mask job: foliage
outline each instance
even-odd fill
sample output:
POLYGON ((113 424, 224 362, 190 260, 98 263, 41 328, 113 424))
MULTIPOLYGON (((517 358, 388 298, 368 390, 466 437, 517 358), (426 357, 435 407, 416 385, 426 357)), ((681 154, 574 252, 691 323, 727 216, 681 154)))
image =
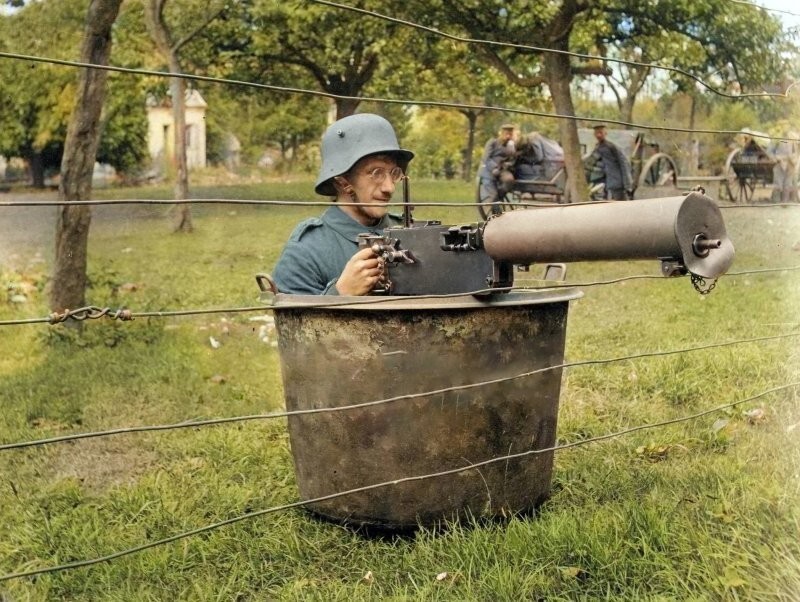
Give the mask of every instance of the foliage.
MULTIPOLYGON (((253 67, 262 73, 267 72, 297 84, 311 85, 328 94, 353 97, 375 92, 382 93, 407 90, 413 82, 420 65, 426 65, 431 55, 431 39, 407 28, 381 20, 364 18, 349 11, 337 10, 311 3, 290 2, 276 3, 269 0, 254 0, 252 12, 253 42, 253 67), (416 66, 405 59, 414 55, 416 66)), ((354 113, 359 104, 358 100, 336 99, 337 118, 354 113)), ((367 1, 360 6, 369 9, 380 9, 381 2, 367 1)))
MULTIPOLYGON (((60 166, 67 123, 74 101, 76 74, 74 69, 49 64, 3 59, 0 63, 0 78, 5 82, 0 92, 0 154, 23 157, 28 160, 41 155, 46 170, 57 171, 60 166)), ((74 60, 79 52, 87 4, 85 0, 62 0, 30 3, 22 9, 0 19, 0 30, 4 31, 0 44, 7 51, 31 55, 74 60)), ((128 171, 138 166, 146 152, 146 127, 141 83, 129 77, 109 77, 109 93, 103 118, 105 137, 100 140, 99 156, 120 171, 128 171)), ((116 48, 113 56, 125 59, 121 63, 131 65, 131 52, 116 48)), ((127 20, 120 25, 124 31, 132 21, 127 20)))

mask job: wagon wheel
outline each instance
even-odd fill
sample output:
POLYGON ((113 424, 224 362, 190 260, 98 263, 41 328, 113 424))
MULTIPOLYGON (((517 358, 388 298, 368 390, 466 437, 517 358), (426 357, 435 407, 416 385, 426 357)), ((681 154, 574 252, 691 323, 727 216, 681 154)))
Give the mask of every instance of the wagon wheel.
MULTIPOLYGON (((492 215, 493 203, 489 202, 483 202, 480 195, 480 181, 478 178, 476 189, 475 199, 479 214, 483 220, 487 220, 492 215)), ((511 192, 503 193, 501 192, 496 203, 497 209, 502 213, 515 209, 517 206, 513 195, 511 192)))
POLYGON ((677 167, 673 159, 667 153, 656 153, 645 162, 638 178, 637 187, 653 188, 669 186, 673 188, 677 188, 677 178, 678 172, 677 167))
POLYGON ((735 149, 728 155, 725 166, 725 182, 728 195, 731 201, 748 203, 752 199, 755 186, 755 181, 752 177, 746 176, 739 176, 732 165, 739 160, 741 153, 741 149, 735 149))

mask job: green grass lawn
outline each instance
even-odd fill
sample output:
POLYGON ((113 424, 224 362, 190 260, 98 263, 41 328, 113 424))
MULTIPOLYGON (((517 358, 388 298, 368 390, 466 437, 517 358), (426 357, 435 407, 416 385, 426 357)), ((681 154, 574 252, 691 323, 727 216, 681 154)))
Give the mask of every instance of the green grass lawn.
MULTIPOLYGON (((789 389, 714 416, 557 453, 551 497, 533 517, 467 525, 400 538, 368 538, 294 510, 258 518, 92 567, 0 583, 0 600, 592 600, 798 600, 800 592, 800 391, 789 389)), ((0 573, 4 574, 100 556, 235 516, 298 499, 284 421, 279 420, 96 439, 0 453, 0 573)), ((86 324, 83 333, 42 325, 0 328, 0 443, 116 427, 261 413, 283 407, 278 351, 262 339, 252 313, 86 324), (213 350, 210 336, 223 344, 213 350)), ((258 302, 253 274, 271 269, 289 232, 300 219, 322 211, 314 207, 196 206, 194 234, 169 235, 166 206, 143 209, 130 219, 107 220, 92 229, 90 244, 91 303, 135 310, 249 306, 258 302)), ((686 279, 633 281, 585 289, 586 296, 570 306, 566 361, 609 357, 800 331, 800 271, 724 277, 710 296, 700 297, 686 279)), ((567 370, 563 380, 557 441, 564 443, 689 414, 800 379, 799 339, 791 339, 567 370)), ((800 209, 774 208, 726 210, 724 214, 738 253, 733 271, 800 264, 800 209)), ((50 250, 23 249, 14 269, 0 266, 9 293, 25 289, 27 304, 0 303, 0 320, 47 315, 44 295, 50 250)), ((196 189, 196 196, 311 200, 308 180, 293 183, 196 189)), ((578 282, 659 271, 655 262, 572 264, 567 280, 578 282)), ((416 200, 470 201, 471 185, 422 181, 414 187, 416 200)), ((452 222, 476 220, 474 209, 419 208, 417 217, 452 222)), ((166 198, 167 189, 103 191, 116 197, 166 198)))

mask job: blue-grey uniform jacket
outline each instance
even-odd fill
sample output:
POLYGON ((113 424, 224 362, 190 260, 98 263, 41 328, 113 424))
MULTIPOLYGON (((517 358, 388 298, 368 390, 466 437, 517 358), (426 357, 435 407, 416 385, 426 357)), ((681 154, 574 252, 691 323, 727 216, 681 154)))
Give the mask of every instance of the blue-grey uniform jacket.
POLYGON ((628 190, 632 189, 632 179, 630 163, 628 159, 616 145, 606 139, 604 142, 598 143, 593 151, 592 157, 595 162, 600 165, 604 175, 605 187, 608 190, 628 190))
POLYGON ((365 226, 353 219, 336 206, 331 206, 320 217, 307 219, 299 224, 292 233, 272 273, 273 278, 280 292, 294 294, 338 294, 335 284, 348 261, 358 250, 358 235, 362 233, 380 234, 386 228, 403 224, 399 216, 388 214, 375 226, 365 226))
POLYGON ((480 178, 489 180, 494 177, 492 173, 496 168, 500 168, 504 162, 514 158, 514 146, 508 142, 504 144, 500 142, 497 138, 492 138, 486 143, 482 159, 482 163, 478 174, 480 178))

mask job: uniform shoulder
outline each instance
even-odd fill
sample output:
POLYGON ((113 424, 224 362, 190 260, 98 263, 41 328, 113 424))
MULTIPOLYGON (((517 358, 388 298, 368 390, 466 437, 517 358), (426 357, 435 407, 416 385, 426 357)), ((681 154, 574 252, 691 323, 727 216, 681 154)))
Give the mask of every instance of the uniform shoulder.
POLYGON ((289 241, 294 242, 300 241, 307 234, 324 225, 323 220, 317 216, 312 218, 309 218, 303 221, 296 226, 289 238, 289 241))

